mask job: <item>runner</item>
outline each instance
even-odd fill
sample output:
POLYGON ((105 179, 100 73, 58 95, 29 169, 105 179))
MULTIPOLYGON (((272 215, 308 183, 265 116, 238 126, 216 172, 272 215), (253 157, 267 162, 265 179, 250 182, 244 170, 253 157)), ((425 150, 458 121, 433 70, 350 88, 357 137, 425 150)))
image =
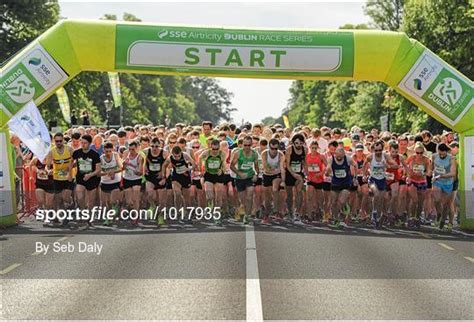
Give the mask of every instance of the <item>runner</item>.
POLYGON ((370 170, 370 177, 368 178, 368 182, 370 191, 373 195, 372 208, 372 221, 375 227, 378 228, 380 223, 384 221, 384 195, 387 188, 386 173, 386 169, 390 167, 398 168, 398 166, 392 159, 389 154, 384 152, 384 141, 378 139, 373 146, 373 153, 367 157, 364 167, 365 176, 368 176, 370 170))
POLYGON ((453 219, 454 215, 451 213, 450 200, 453 189, 454 178, 456 175, 456 165, 455 158, 448 154, 450 148, 444 143, 440 143, 437 148, 438 152, 432 156, 432 168, 431 168, 433 175, 433 195, 437 212, 437 216, 435 225, 439 224, 439 228, 443 229, 447 215, 449 214, 448 230, 452 230, 453 224, 453 219))
POLYGON ((72 148, 64 144, 64 137, 62 133, 56 133, 53 138, 55 145, 51 150, 47 157, 48 163, 48 167, 53 169, 53 184, 55 195, 54 205, 56 210, 72 206, 72 190, 73 188, 71 172, 72 166, 72 156, 73 152, 72 148))
POLYGON ((308 206, 311 211, 308 218, 312 221, 319 221, 322 219, 323 201, 323 196, 322 198, 324 183, 324 175, 327 164, 327 160, 323 155, 319 153, 320 149, 317 139, 310 142, 310 152, 306 156, 306 163, 308 168, 307 187, 308 206))
POLYGON ((360 222, 367 222, 368 218, 368 203, 369 189, 367 179, 364 172, 364 165, 366 161, 367 157, 364 146, 364 145, 360 143, 355 146, 355 152, 352 157, 353 160, 356 165, 356 170, 357 190, 357 195, 354 203, 351 207, 353 211, 355 211, 358 218, 360 222))
MULTIPOLYGON (((162 177, 162 168, 163 164, 167 157, 167 155, 161 147, 159 139, 155 137, 151 142, 151 147, 145 151, 145 172, 146 188, 146 192, 148 199, 148 205, 154 212, 154 208, 160 203, 166 204, 166 185, 164 184, 161 185, 160 182, 163 178, 162 177)), ((159 224, 162 224, 161 220, 159 224)))
POLYGON ((237 191, 239 195, 240 203, 244 205, 245 213, 243 219, 244 224, 246 224, 249 216, 252 214, 253 194, 254 190, 254 184, 257 180, 256 169, 258 169, 258 156, 256 151, 252 147, 252 136, 245 136, 242 141, 243 144, 243 148, 238 148, 232 156, 231 169, 236 174, 236 178, 235 182, 237 191))
MULTIPOLYGON (((391 158, 395 161, 398 166, 397 168, 393 167, 389 167, 386 172, 387 186, 387 215, 390 222, 393 223, 397 222, 397 226, 401 226, 406 220, 405 215, 399 212, 399 204, 398 200, 400 188, 402 184, 402 177, 404 173, 406 173, 405 157, 399 153, 399 146, 396 140, 390 140, 389 143, 389 151, 391 158)), ((406 185, 405 181, 403 179, 403 185, 406 185)))
POLYGON ((415 154, 411 156, 407 159, 408 177, 406 182, 409 187, 408 190, 410 198, 409 215, 410 213, 409 224, 410 227, 414 226, 419 228, 421 223, 420 217, 423 207, 424 197, 427 190, 427 176, 431 176, 430 160, 424 155, 425 151, 423 143, 417 142, 414 147, 415 154))
POLYGON ((301 224, 301 218, 303 194, 302 195, 304 181, 305 177, 304 172, 307 172, 307 168, 305 160, 307 153, 305 143, 305 137, 301 134, 295 134, 291 139, 291 144, 286 150, 285 158, 286 160, 286 164, 285 185, 287 196, 286 200, 288 216, 295 224, 301 224))
MULTIPOLYGON (((138 144, 136 140, 134 140, 129 143, 128 150, 124 152, 123 169, 123 186, 125 197, 125 206, 130 210, 134 209, 139 210, 140 193, 142 182, 143 171, 144 161, 143 157, 139 154, 138 149, 138 144)), ((139 224, 138 223, 138 219, 131 222, 135 225, 139 224)))
MULTIPOLYGON (((187 206, 191 206, 190 199, 189 189, 191 186, 191 170, 196 169, 196 165, 193 159, 185 152, 183 152, 179 146, 175 146, 171 149, 171 153, 164 163, 162 171, 162 177, 165 178, 165 172, 167 168, 172 168, 171 174, 172 186, 174 197, 174 205, 179 214, 179 212, 182 207, 185 211, 187 206)), ((162 179, 162 184, 164 184, 164 179, 162 179)), ((188 223, 188 220, 184 221, 188 223)))
POLYGON ((345 222, 341 223, 340 220, 341 214, 343 211, 346 218, 350 212, 347 211, 347 203, 350 189, 353 184, 353 178, 356 172, 356 166, 353 160, 347 157, 344 148, 337 148, 334 155, 329 159, 326 174, 332 177, 331 183, 332 205, 332 227, 338 228, 341 226, 348 226, 345 222))
MULTIPOLYGON (((210 145, 210 149, 205 150, 200 157, 200 168, 204 167, 204 187, 206 196, 207 206, 212 209, 216 206, 222 209, 223 203, 223 174, 225 171, 225 162, 226 156, 220 149, 220 142, 217 140, 213 140, 210 145)), ((216 224, 221 224, 221 219, 216 219, 216 224)))
POLYGON ((265 201, 265 211, 262 223, 267 224, 269 223, 269 214, 275 215, 277 220, 281 220, 282 218, 280 211, 281 205, 280 192, 280 188, 285 181, 285 157, 283 152, 278 150, 280 144, 279 140, 272 138, 269 143, 269 148, 263 151, 261 157, 262 159, 263 175, 264 197, 265 201))
MULTIPOLYGON (((101 170, 97 164, 100 164, 100 158, 98 153, 91 149, 92 137, 86 134, 81 137, 81 144, 82 148, 74 151, 72 156, 73 160, 73 167, 76 167, 77 172, 76 177, 76 198, 78 206, 82 209, 86 208, 91 209, 97 204, 96 199, 97 189, 100 183, 100 179, 99 175, 101 170)), ((87 223, 91 225, 91 222, 87 223)))
POLYGON ((40 161, 39 161, 37 157, 33 157, 33 158, 30 162, 30 173, 36 172, 36 179, 33 175, 29 176, 32 181, 35 180, 35 194, 39 209, 51 209, 53 206, 54 191, 53 178, 53 174, 51 170, 47 168, 48 160, 46 159, 44 164, 40 161))
MULTIPOLYGON (((100 177, 101 175, 101 205, 106 207, 109 209, 114 208, 117 216, 121 198, 120 189, 120 185, 122 178, 122 161, 119 155, 115 150, 112 142, 106 142, 104 146, 104 154, 100 157, 101 169, 100 177)), ((106 226, 110 224, 107 218, 104 222, 106 226)))

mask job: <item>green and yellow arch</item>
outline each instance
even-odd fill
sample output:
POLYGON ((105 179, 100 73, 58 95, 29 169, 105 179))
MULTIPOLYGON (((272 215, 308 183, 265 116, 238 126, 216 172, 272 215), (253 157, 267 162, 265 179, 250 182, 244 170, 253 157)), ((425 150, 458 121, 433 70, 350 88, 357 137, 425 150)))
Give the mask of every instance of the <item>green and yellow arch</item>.
MULTIPOLYGON (((276 79, 380 81, 386 83, 421 109, 442 123, 461 134, 460 185, 462 200, 462 227, 474 230, 474 207, 473 203, 474 185, 474 95, 473 82, 441 59, 417 41, 409 38, 403 33, 371 30, 339 31, 226 28, 117 22, 111 21, 64 20, 55 25, 15 56, 0 71, 0 127, 4 128, 10 117, 16 113, 31 99, 40 104, 67 82, 82 71, 110 71, 153 74, 276 79)), ((14 222, 16 209, 11 209, 0 218, 0 223, 7 224, 14 222)), ((9 175, 8 180, 13 188, 13 177, 9 175)), ((4 151, 10 156, 5 143, 4 151)), ((9 134, 4 131, 6 141, 9 134)))

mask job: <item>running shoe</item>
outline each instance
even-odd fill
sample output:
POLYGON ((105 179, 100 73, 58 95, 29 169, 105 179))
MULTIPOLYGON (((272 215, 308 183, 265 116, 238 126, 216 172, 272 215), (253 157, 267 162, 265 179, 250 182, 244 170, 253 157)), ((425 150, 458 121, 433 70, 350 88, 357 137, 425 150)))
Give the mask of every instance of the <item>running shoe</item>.
POLYGON ((293 221, 293 224, 298 225, 302 225, 304 224, 301 219, 299 215, 297 214, 295 214, 292 221, 293 221))
POLYGON ((447 227, 447 231, 450 232, 451 232, 453 228, 453 224, 449 223, 448 223, 447 227))
POLYGON ((269 224, 270 220, 269 222, 269 217, 270 216, 266 215, 263 217, 262 224, 269 224))

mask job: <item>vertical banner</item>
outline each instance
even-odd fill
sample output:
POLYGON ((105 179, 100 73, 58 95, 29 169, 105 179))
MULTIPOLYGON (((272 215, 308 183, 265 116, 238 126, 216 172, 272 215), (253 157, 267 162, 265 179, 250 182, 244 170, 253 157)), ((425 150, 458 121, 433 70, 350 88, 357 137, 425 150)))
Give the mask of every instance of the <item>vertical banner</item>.
POLYGON ((63 87, 60 87, 56 92, 56 94, 61 111, 66 122, 69 124, 71 123, 70 105, 67 93, 63 87))
POLYGON ((286 128, 290 128, 290 126, 289 119, 287 115, 283 115, 283 120, 286 128))
MULTIPOLYGON (((465 195, 466 219, 473 220, 474 218, 474 136, 465 136, 464 141, 464 173, 465 195)), ((462 176, 462 172, 458 175, 462 176)))
POLYGON ((120 86, 119 76, 117 72, 108 72, 108 76, 112 94, 114 102, 114 105, 116 108, 122 105, 122 100, 120 86))
POLYGON ((2 129, 0 132, 0 225, 9 226, 16 223, 16 210, 14 188, 13 152, 11 143, 9 145, 9 140, 8 129, 2 129))
POLYGON ((20 139, 42 163, 49 152, 51 145, 51 138, 45 123, 38 109, 32 100, 26 105, 8 121, 8 125, 11 131, 15 133, 20 139))

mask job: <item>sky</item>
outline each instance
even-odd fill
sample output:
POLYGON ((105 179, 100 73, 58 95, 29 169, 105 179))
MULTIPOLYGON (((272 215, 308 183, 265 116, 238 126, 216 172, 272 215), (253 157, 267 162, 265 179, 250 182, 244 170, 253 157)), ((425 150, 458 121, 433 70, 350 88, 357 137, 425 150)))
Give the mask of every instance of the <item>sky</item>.
MULTIPOLYGON (((286 3, 284 2, 180 2, 132 2, 116 1, 96 2, 60 0, 61 17, 72 19, 98 19, 106 13, 115 14, 120 20, 124 12, 131 13, 145 22, 180 24, 189 24, 232 27, 275 28, 289 29, 294 28, 325 29, 335 29, 347 23, 355 24, 368 23, 368 18, 363 14, 363 1, 286 3)), ((243 121, 258 122, 268 116, 278 117, 287 105, 291 80, 266 80, 223 78, 218 78, 220 85, 233 93, 232 106, 238 110, 232 113, 233 120, 237 123, 243 121)))

